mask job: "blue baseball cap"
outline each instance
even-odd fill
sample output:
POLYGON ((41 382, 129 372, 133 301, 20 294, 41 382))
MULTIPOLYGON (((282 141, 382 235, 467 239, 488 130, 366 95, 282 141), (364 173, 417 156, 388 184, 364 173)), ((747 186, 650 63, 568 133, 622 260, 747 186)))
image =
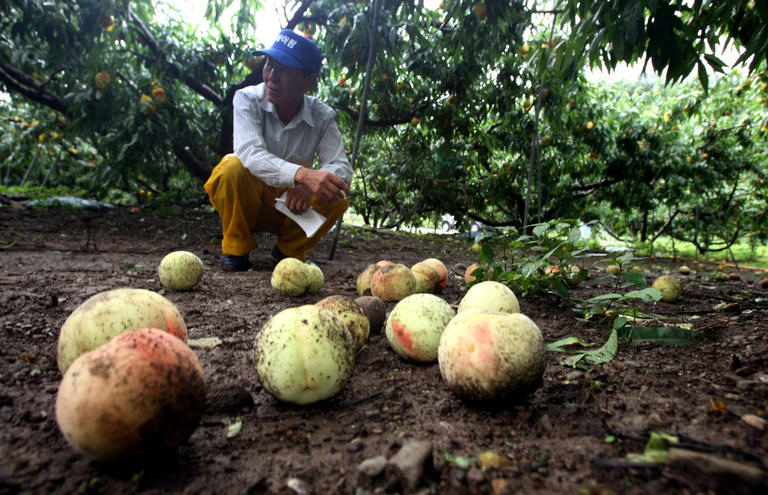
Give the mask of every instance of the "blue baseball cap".
POLYGON ((322 55, 319 49, 314 42, 310 39, 289 29, 282 29, 270 49, 258 50, 255 53, 263 55, 268 55, 287 67, 303 69, 313 73, 318 73, 322 63, 322 55))

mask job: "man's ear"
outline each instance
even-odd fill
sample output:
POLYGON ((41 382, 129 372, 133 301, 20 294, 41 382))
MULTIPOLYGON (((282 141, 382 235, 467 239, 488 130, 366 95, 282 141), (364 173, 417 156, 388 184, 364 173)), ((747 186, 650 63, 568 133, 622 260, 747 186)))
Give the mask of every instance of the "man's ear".
POLYGON ((305 92, 307 92, 313 89, 317 83, 317 77, 318 77, 317 73, 313 73, 305 76, 304 87, 305 92))

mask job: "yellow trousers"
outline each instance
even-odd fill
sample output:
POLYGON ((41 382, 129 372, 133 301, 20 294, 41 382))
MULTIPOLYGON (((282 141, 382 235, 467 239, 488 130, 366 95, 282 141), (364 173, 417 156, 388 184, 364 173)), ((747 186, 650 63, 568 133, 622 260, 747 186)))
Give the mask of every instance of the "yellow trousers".
POLYGON ((310 204, 319 213, 326 217, 326 221, 311 238, 307 238, 305 232, 293 221, 275 209, 275 199, 288 189, 271 187, 250 173, 235 155, 231 154, 225 156, 213 170, 204 187, 209 195, 209 199, 221 218, 223 235, 222 246, 222 254, 242 256, 259 246, 253 237, 252 232, 271 232, 277 234, 277 246, 284 255, 305 261, 307 252, 316 245, 330 230, 348 208, 348 199, 344 199, 329 203, 313 197, 310 204))

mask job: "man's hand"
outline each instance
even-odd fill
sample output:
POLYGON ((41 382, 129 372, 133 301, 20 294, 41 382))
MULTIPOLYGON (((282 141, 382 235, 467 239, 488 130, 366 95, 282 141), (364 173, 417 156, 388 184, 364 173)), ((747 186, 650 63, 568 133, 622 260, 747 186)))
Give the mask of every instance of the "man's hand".
MULTIPOLYGON (((299 189, 299 185, 307 187, 311 193, 317 196, 324 201, 329 202, 335 201, 343 199, 350 190, 345 181, 332 173, 326 171, 318 170, 302 167, 297 172, 294 179, 297 185, 295 189, 299 189)), ((291 204, 288 204, 289 209, 291 204)))
POLYGON ((312 194, 308 187, 302 184, 297 184, 295 188, 289 189, 286 198, 286 205, 290 211, 296 214, 302 214, 309 208, 311 199, 313 195, 312 194))

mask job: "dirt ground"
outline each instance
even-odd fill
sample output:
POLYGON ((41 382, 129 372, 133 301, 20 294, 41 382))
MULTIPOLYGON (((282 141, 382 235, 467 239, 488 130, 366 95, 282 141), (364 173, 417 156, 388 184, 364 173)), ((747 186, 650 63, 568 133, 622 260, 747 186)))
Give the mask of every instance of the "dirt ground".
MULTIPOLYGON (((395 356, 382 332, 374 333, 357 356, 353 377, 339 396, 304 408, 279 403, 259 385, 252 353, 255 338, 266 321, 283 308, 314 302, 333 293, 356 297, 355 278, 367 265, 383 258, 409 265, 429 257, 439 257, 455 274, 440 297, 457 305, 466 289, 460 274, 474 259, 467 242, 450 236, 415 236, 344 228, 333 260, 329 261, 330 235, 309 255, 324 271, 325 284, 318 295, 293 298, 276 295, 269 283, 271 271, 219 272, 218 219, 214 213, 190 209, 174 217, 157 216, 147 211, 47 211, 2 207, 0 215, 0 493, 182 493, 187 494, 468 493, 767 493, 768 445, 764 419, 768 413, 768 290, 759 287, 763 274, 745 269, 738 280, 716 282, 704 271, 686 277, 684 295, 677 305, 660 302, 642 308, 658 324, 687 323, 711 336, 694 346, 622 345, 612 362, 583 371, 561 365, 562 354, 548 352, 543 385, 524 403, 506 407, 479 407, 458 400, 444 385, 437 364, 412 364, 395 356), (190 342, 203 365, 209 393, 206 410, 197 429, 173 456, 116 465, 99 465, 73 450, 59 433, 53 409, 61 376, 55 361, 59 326, 80 303, 95 294, 118 286, 156 290, 176 304, 187 323, 190 342), (164 255, 179 248, 196 252, 207 266, 203 282, 190 292, 164 291, 155 270, 164 255), (671 434, 679 440, 664 463, 632 461, 627 455, 643 452, 651 433, 671 434), (415 475, 404 479, 394 468, 396 459, 422 445, 428 455, 409 457, 415 475), (206 337, 218 337, 222 344, 210 349, 198 344, 206 337), (229 425, 240 421, 243 427, 233 436, 229 425)), ((591 343, 604 341, 605 322, 578 320, 565 299, 549 293, 539 298, 521 298, 521 309, 540 326, 547 343, 573 334, 591 343)), ((609 281, 596 275, 572 292, 577 301, 610 291, 609 281)), ((657 259, 644 261, 647 281, 679 263, 657 259)), ((267 260, 273 240, 264 235, 262 248, 250 254, 252 261, 267 260)), ((588 262, 591 273, 602 275, 595 261, 588 262)))

